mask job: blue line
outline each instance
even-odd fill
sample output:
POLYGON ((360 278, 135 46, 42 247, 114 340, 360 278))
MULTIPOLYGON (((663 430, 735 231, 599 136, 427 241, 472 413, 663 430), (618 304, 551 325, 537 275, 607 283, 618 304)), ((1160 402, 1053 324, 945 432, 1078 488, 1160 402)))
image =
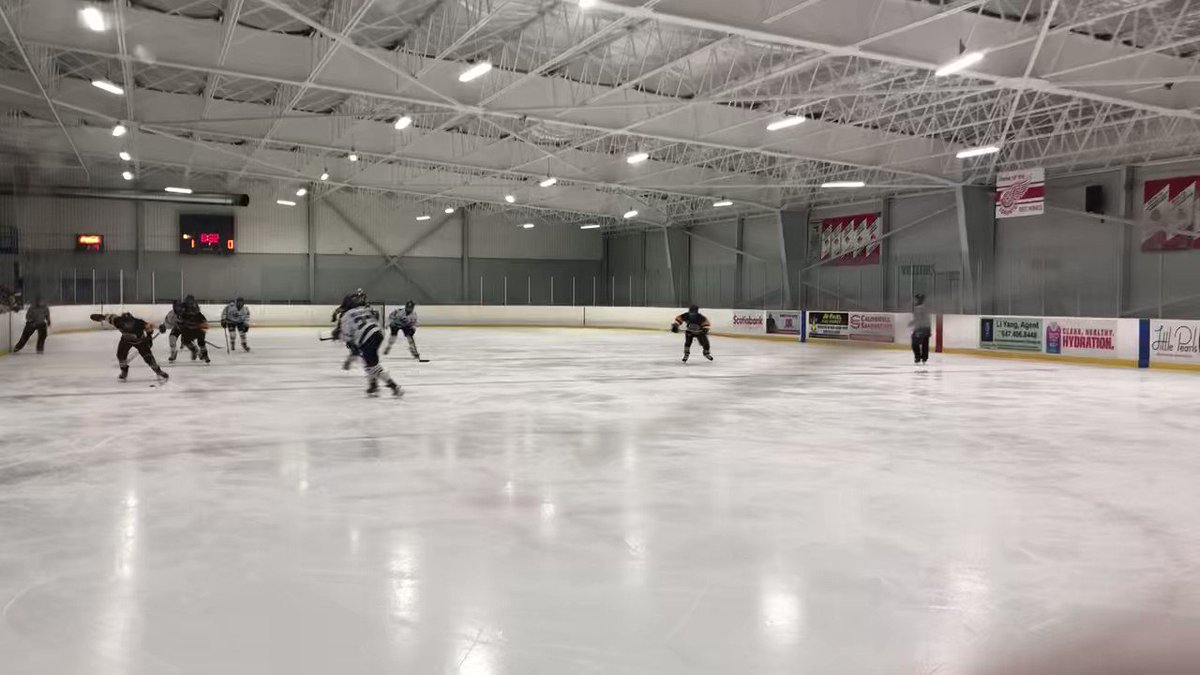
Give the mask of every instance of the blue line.
POLYGON ((1139 341, 1138 364, 1138 368, 1148 368, 1150 364, 1150 320, 1144 318, 1139 320, 1139 341))
POLYGON ((801 310, 800 315, 801 322, 800 329, 800 340, 802 343, 807 342, 807 310, 801 310))

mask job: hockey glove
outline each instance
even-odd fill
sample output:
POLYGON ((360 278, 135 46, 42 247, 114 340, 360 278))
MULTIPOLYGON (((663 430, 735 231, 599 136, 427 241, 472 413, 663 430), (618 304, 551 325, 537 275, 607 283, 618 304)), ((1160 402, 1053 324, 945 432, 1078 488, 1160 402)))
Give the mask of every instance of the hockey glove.
POLYGON ((679 333, 680 328, 678 324, 672 324, 670 328, 671 332, 674 333, 679 333))
POLYGON ((98 322, 102 322, 106 320, 106 315, 99 313, 90 314, 90 319, 98 322))

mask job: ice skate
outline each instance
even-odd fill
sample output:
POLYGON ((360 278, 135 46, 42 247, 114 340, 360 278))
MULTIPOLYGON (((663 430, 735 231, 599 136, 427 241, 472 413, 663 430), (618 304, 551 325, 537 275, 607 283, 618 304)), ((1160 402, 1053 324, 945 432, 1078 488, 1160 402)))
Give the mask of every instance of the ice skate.
POLYGON ((202 352, 200 356, 202 361, 207 364, 211 363, 208 353, 205 351, 203 352, 202 352))
POLYGON ((375 381, 371 381, 366 392, 367 396, 372 397, 378 397, 378 383, 375 381))
POLYGON ((402 388, 394 382, 389 382, 388 386, 391 390, 394 397, 399 398, 404 396, 404 392, 402 388))
POLYGON ((704 356, 710 362, 714 360, 712 355, 706 352, 705 351, 704 356))
POLYGON ((159 370, 156 374, 157 376, 157 385, 165 385, 170 379, 168 374, 164 371, 159 370))
POLYGON ((249 347, 246 343, 242 343, 242 347, 245 352, 250 352, 251 350, 249 347))
POLYGON ((191 360, 195 362, 198 358, 198 354, 196 350, 191 350, 191 360))
POLYGON ((685 353, 682 359, 682 363, 687 363, 690 355, 687 353, 685 353))
POLYGON ((119 381, 123 382, 127 381, 128 373, 128 368, 126 367, 121 369, 118 379, 119 381))

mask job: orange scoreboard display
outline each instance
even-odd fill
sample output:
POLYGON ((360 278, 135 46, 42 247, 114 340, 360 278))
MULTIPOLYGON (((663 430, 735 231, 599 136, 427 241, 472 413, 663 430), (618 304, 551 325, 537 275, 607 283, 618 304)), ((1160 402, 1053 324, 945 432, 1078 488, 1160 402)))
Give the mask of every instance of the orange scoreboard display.
POLYGON ((216 253, 229 254, 236 253, 235 225, 233 216, 221 214, 179 214, 179 252, 184 254, 216 253))

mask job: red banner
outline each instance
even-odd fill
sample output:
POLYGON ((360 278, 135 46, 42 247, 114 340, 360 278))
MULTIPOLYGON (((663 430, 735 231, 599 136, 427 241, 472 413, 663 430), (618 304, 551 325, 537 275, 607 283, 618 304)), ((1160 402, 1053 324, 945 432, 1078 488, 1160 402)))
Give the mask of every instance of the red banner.
POLYGON ((882 257, 882 219, 880 213, 870 213, 824 219, 821 223, 821 260, 832 265, 879 265, 882 257))
POLYGON ((1156 251, 1200 249, 1200 230, 1197 226, 1197 187, 1200 177, 1193 176, 1145 181, 1144 185, 1143 204, 1144 218, 1143 222, 1142 251, 1156 251))

